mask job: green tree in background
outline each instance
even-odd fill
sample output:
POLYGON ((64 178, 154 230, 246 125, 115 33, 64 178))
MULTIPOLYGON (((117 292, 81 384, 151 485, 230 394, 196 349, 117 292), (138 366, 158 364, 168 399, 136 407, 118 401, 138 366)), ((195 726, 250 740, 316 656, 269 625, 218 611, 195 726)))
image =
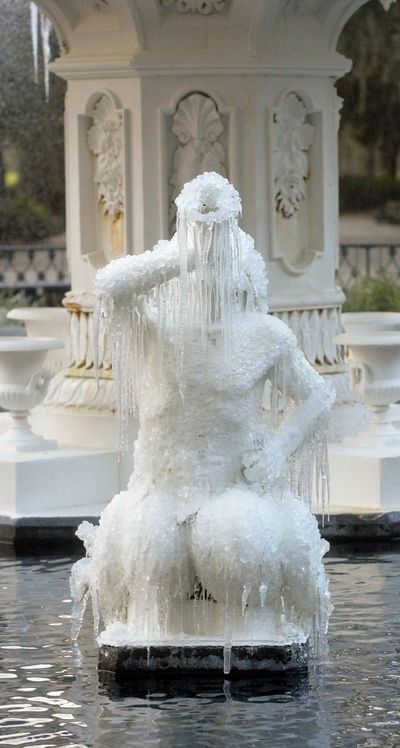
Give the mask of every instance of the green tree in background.
MULTIPOLYGON (((17 205, 19 218, 24 210, 30 215, 34 215, 32 226, 38 226, 41 220, 41 230, 32 228, 32 238, 37 238, 45 232, 46 218, 50 217, 49 230, 59 231, 63 229, 64 217, 64 143, 63 120, 65 82, 50 73, 50 100, 46 103, 44 90, 42 61, 40 59, 39 84, 34 83, 32 47, 31 41, 29 4, 23 0, 0 0, 1 23, 0 31, 0 199, 2 203, 0 210, 3 216, 3 223, 0 218, 0 241, 4 241, 7 231, 13 241, 18 237, 12 236, 12 228, 25 240, 29 239, 29 230, 17 229, 13 217, 17 205), (8 227, 6 215, 10 216, 8 227)), ((51 41, 53 58, 58 54, 57 42, 54 34, 51 41)))
MULTIPOLYGON (((339 95, 345 99, 342 114, 342 126, 350 125, 353 137, 373 155, 374 150, 379 150, 383 173, 388 177, 395 177, 400 149, 400 4, 394 4, 386 13, 377 1, 365 5, 351 18, 341 35, 338 46, 338 50, 353 61, 352 72, 339 81, 337 87, 339 95)), ((374 176, 373 158, 370 158, 370 176, 374 176)))

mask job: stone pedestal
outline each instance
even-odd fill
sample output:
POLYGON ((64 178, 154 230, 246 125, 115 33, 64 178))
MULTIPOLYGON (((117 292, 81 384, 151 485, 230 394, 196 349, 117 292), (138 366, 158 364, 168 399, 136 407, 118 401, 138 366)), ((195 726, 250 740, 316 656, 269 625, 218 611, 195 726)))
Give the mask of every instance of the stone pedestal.
POLYGON ((334 503, 334 511, 338 508, 350 508, 356 512, 386 511, 400 510, 400 458, 399 449, 389 447, 371 449, 343 444, 332 444, 329 448, 331 484, 331 492, 334 503))
MULTIPOLYGON (((63 518, 74 518, 72 524, 76 527, 80 521, 88 516, 97 517, 111 496, 118 492, 119 482, 119 471, 115 453, 101 450, 63 449, 57 449, 47 452, 0 454, 0 541, 13 542, 15 534, 9 529, 15 526, 46 526, 54 524, 63 525, 63 518)), ((68 528, 72 522, 67 522, 68 528)), ((69 531, 69 537, 74 533, 69 531)))
POLYGON ((308 643, 302 644, 293 643, 286 645, 242 645, 232 646, 228 654, 222 645, 188 645, 184 646, 160 645, 129 647, 115 647, 104 645, 100 647, 98 669, 122 676, 159 672, 173 674, 198 671, 225 674, 260 672, 271 673, 305 669, 308 661, 308 643))

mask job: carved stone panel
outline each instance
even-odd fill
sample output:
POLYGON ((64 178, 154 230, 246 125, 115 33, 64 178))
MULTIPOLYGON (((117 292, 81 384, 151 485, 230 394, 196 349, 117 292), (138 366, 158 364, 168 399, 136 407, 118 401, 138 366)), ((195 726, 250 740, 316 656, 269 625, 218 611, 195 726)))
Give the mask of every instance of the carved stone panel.
POLYGON ((173 7, 177 12, 184 13, 199 13, 203 15, 209 15, 223 10, 227 3, 227 0, 160 0, 162 5, 168 7, 173 7))
POLYGON ((174 200, 186 183, 205 171, 214 171, 226 177, 226 154, 222 139, 224 128, 223 120, 213 99, 201 93, 193 93, 181 100, 172 119, 172 131, 178 142, 173 152, 172 169, 170 179, 170 229, 174 231, 175 219, 175 207, 174 200))
POLYGON ((289 218, 299 209, 299 204, 305 196, 305 182, 309 173, 309 163, 307 153, 312 143, 314 134, 314 127, 306 121, 307 112, 305 104, 295 93, 289 93, 284 99, 281 105, 277 110, 275 116, 275 141, 273 159, 273 167, 275 187, 275 200, 277 210, 281 212, 284 217, 289 218))
POLYGON ((122 112, 116 108, 110 97, 103 95, 93 108, 93 123, 88 132, 88 140, 89 148, 95 158, 96 165, 94 178, 98 189, 98 197, 103 206, 104 213, 108 214, 115 219, 124 212, 123 160, 123 129, 122 112))
POLYGON ((285 270, 293 274, 300 274, 306 271, 315 258, 323 252, 324 240, 324 222, 322 128, 322 113, 313 110, 300 93, 294 91, 284 92, 279 99, 276 108, 269 110, 269 151, 270 167, 268 176, 269 186, 271 218, 270 227, 270 246, 271 258, 280 260, 285 270))
POLYGON ((126 110, 118 107, 112 92, 100 92, 92 104, 88 106, 86 115, 80 115, 78 120, 80 157, 80 192, 83 197, 85 208, 81 223, 81 254, 96 268, 101 267, 112 259, 125 254, 129 232, 129 218, 126 214, 125 205, 126 200, 128 151, 126 110))

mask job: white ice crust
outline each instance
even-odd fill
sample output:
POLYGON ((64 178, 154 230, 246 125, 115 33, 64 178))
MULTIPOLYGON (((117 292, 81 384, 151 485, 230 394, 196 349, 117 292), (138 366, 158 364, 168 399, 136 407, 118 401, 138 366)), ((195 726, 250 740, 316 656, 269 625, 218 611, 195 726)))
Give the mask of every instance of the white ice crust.
POLYGON ((113 366, 118 390, 122 448, 127 447, 125 426, 130 413, 138 411, 140 426, 134 449, 134 469, 127 490, 114 497, 102 514, 97 530, 86 523, 77 532, 86 545, 87 559, 73 568, 72 593, 76 601, 74 618, 76 634, 89 590, 97 628, 103 628, 98 642, 112 644, 211 642, 255 644, 306 640, 312 630, 325 631, 330 610, 328 586, 321 558, 327 549, 309 507, 313 482, 317 485, 323 511, 327 500, 328 471, 324 433, 328 413, 335 397, 332 390, 307 362, 287 326, 267 313, 267 282, 265 265, 251 238, 237 227, 241 208, 239 195, 228 181, 215 173, 205 173, 185 186, 177 201, 177 232, 170 242, 160 241, 152 251, 116 260, 97 273, 95 290, 98 301, 97 323, 106 325, 113 343, 113 366), (266 411, 262 407, 265 382, 269 382, 270 404, 266 411))

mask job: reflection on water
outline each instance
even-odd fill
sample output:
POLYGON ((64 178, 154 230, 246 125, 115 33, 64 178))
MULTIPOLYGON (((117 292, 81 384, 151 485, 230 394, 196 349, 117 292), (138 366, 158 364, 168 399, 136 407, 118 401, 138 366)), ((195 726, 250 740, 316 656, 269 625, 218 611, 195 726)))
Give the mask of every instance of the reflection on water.
POLYGON ((15 558, 11 552, 0 557, 0 745, 45 748, 102 748, 130 746, 157 746, 173 748, 265 745, 322 748, 336 747, 399 748, 400 741, 400 552, 392 551, 373 553, 331 554, 327 561, 335 607, 329 633, 329 651, 324 664, 311 669, 309 675, 302 673, 269 681, 259 677, 224 680, 223 676, 177 679, 149 677, 120 683, 103 674, 99 680, 89 615, 85 623, 80 644, 80 655, 72 652, 69 635, 70 604, 67 576, 73 559, 54 556, 15 558))

